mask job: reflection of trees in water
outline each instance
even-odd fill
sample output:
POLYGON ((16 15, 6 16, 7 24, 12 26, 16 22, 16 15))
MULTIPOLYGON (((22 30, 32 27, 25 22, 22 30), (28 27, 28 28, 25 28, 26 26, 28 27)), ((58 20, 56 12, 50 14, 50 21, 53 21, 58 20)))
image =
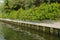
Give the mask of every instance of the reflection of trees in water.
POLYGON ((28 33, 30 32, 17 32, 12 30, 5 27, 3 27, 3 31, 5 39, 8 40, 46 40, 44 38, 39 36, 40 35, 32 34, 28 33))

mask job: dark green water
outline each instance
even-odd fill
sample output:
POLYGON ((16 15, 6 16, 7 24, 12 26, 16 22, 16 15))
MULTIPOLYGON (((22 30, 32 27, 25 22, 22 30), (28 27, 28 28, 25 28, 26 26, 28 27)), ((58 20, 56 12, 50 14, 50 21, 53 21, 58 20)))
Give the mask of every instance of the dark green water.
MULTIPOLYGON (((0 40, 60 40, 60 37, 55 36, 43 33, 32 30, 28 30, 31 32, 23 31, 16 31, 8 27, 11 25, 8 25, 0 23, 0 40)), ((11 27, 13 27, 12 25, 11 27)), ((17 26, 16 25, 16 27, 17 27, 17 26)))

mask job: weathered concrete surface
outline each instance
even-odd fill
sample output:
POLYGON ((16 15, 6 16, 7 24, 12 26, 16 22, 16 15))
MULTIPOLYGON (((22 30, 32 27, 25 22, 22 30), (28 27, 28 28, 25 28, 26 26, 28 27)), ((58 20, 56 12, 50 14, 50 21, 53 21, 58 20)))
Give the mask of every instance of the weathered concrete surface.
POLYGON ((34 22, 36 23, 32 22, 26 22, 28 21, 24 22, 26 21, 20 21, 16 20, 6 19, 0 18, 0 21, 4 21, 17 23, 17 24, 20 23, 31 24, 35 25, 48 27, 60 29, 60 21, 49 23, 38 23, 34 22))
POLYGON ((56 21, 56 22, 50 22, 50 23, 47 23, 45 22, 45 23, 42 23, 40 22, 40 23, 37 22, 37 23, 36 22, 20 21, 19 20, 4 19, 0 18, 0 21, 10 24, 14 25, 14 26, 17 26, 16 28, 18 28, 20 27, 25 30, 26 29, 26 30, 29 30, 29 29, 34 29, 34 30, 37 30, 41 32, 45 32, 46 33, 52 34, 60 37, 60 21, 56 21), (20 26, 18 27, 18 26, 20 26))

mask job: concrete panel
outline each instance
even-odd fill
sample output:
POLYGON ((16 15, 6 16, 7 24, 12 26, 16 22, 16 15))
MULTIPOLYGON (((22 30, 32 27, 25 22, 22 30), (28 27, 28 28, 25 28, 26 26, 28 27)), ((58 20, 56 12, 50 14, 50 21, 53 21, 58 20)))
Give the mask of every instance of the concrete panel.
POLYGON ((49 27, 45 27, 45 31, 46 33, 50 33, 50 28, 49 27))
POLYGON ((58 29, 54 28, 53 30, 53 34, 57 36, 58 36, 58 29))
POLYGON ((53 28, 50 28, 50 34, 53 34, 53 28))
POLYGON ((43 27, 43 32, 45 32, 45 27, 43 27))
POLYGON ((41 26, 39 26, 39 31, 43 32, 41 31, 43 31, 43 27, 41 26))
POLYGON ((60 38, 60 29, 58 29, 58 35, 60 38))

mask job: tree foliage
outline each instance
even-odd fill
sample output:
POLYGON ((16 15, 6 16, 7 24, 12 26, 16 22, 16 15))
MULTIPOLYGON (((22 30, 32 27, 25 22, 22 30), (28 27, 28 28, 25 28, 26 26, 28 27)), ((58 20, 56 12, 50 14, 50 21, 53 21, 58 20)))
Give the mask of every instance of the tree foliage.
POLYGON ((52 2, 52 3, 60 0, 5 0, 5 10, 9 11, 12 10, 17 10, 21 8, 26 9, 27 8, 31 8, 33 6, 41 6, 39 5, 45 2, 49 3, 52 2))
POLYGON ((40 20, 38 21, 43 20, 56 20, 60 19, 60 4, 56 3, 47 4, 45 3, 43 4, 41 4, 41 5, 37 7, 33 7, 29 9, 24 10, 21 8, 17 11, 11 11, 9 16, 8 14, 8 18, 14 19, 25 20, 40 20))

